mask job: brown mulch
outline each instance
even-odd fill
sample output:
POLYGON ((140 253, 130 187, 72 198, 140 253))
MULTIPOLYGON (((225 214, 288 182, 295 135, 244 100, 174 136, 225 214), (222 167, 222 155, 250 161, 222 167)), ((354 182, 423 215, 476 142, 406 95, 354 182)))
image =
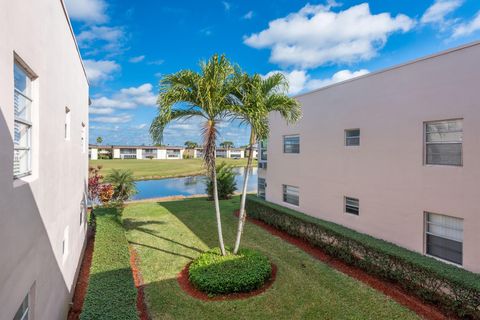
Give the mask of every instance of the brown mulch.
POLYGON ((71 307, 69 311, 67 319, 70 320, 78 320, 82 311, 85 296, 87 292, 91 265, 92 261, 94 245, 94 239, 95 235, 93 231, 89 228, 87 234, 87 242, 83 257, 81 264, 80 271, 78 276, 74 294, 71 307))
POLYGON ((139 258, 135 249, 130 245, 130 263, 133 275, 135 287, 137 288, 137 304, 136 302, 138 313, 139 311, 140 320, 148 320, 150 319, 146 305, 145 301, 144 286, 143 278, 139 270, 138 266, 139 258))
POLYGON ((275 264, 271 263, 272 271, 271 276, 269 280, 265 282, 263 286, 253 291, 245 293, 235 293, 224 295, 220 295, 210 296, 206 293, 199 290, 194 287, 189 280, 189 272, 188 272, 191 261, 183 269, 179 274, 177 278, 179 284, 182 290, 184 290, 186 293, 195 298, 206 301, 217 301, 234 300, 245 299, 254 296, 259 295, 269 289, 275 280, 277 272, 277 268, 275 264))
MULTIPOLYGON (((248 217, 248 221, 256 225, 261 227, 273 235, 277 236, 301 249, 314 257, 339 271, 352 277, 387 295, 398 303, 408 308, 413 311, 418 315, 425 319, 433 320, 456 319, 456 317, 449 315, 445 315, 440 309, 433 305, 429 304, 414 296, 408 293, 398 285, 389 282, 371 275, 360 269, 354 266, 349 265, 338 259, 332 257, 320 248, 313 246, 305 240, 292 236, 262 221, 248 217)), ((234 214, 238 217, 238 209, 234 214)))

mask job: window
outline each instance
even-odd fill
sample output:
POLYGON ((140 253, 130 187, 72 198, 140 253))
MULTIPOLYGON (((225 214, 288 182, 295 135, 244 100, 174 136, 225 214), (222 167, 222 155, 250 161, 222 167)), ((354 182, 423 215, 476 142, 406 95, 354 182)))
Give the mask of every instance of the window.
POLYGON ((19 178, 31 174, 31 167, 32 157, 31 153, 32 127, 31 117, 32 95, 31 77, 25 69, 15 61, 14 68, 14 142, 14 157, 13 170, 14 178, 19 178))
POLYGON ((260 146, 260 160, 265 161, 267 161, 267 143, 268 143, 266 139, 262 140, 261 139, 260 146))
POLYGON ((298 135, 292 135, 283 137, 284 153, 300 153, 300 136, 298 135))
POLYGON ((443 165, 462 166, 462 151, 463 129, 463 120, 446 120, 448 121, 427 122, 425 125, 425 163, 432 165, 443 165))
POLYGON ((297 206, 299 205, 299 188, 297 187, 287 185, 283 185, 283 201, 297 206))
POLYGON ((85 153, 86 151, 86 127, 84 123, 82 121, 81 128, 81 140, 82 152, 85 153))
POLYGON ((70 109, 67 107, 65 107, 65 116, 64 133, 64 137, 66 141, 70 140, 70 128, 71 116, 70 109))
POLYGON ((451 262, 461 265, 462 263, 463 241, 463 219, 437 214, 426 212, 426 254, 451 262))
POLYGON ((360 144, 360 129, 347 129, 349 130, 345 130, 345 146, 359 146, 360 144))
POLYGON ((266 189, 266 179, 262 178, 258 178, 258 189, 257 193, 259 198, 265 199, 266 192, 265 187, 266 189))
POLYGON ((27 295, 22 302, 15 315, 13 319, 14 320, 28 320, 29 308, 29 294, 27 294, 27 295))
POLYGON ((344 202, 345 208, 345 212, 348 213, 356 215, 359 215, 359 200, 355 198, 347 197, 345 197, 344 202))

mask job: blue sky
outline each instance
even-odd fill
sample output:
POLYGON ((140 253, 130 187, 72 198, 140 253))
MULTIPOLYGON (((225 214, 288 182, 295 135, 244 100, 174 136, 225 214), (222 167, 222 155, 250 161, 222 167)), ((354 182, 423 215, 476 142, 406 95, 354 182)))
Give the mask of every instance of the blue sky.
MULTIPOLYGON (((155 104, 159 81, 163 75, 187 68, 196 69, 199 61, 207 59, 214 53, 224 53, 247 72, 265 75, 271 72, 284 72, 290 82, 290 94, 297 94, 476 40, 480 39, 480 2, 476 0, 451 0, 311 1, 278 0, 274 1, 219 1, 215 0, 195 1, 147 1, 65 0, 89 78, 92 103, 90 110, 90 142, 94 144, 96 137, 101 136, 106 144, 151 144, 148 128, 157 111, 155 104)), ((200 141, 200 123, 195 120, 172 123, 165 132, 165 144, 182 145, 187 140, 200 141)), ((248 138, 248 128, 236 124, 222 123, 220 141, 231 140, 237 145, 244 145, 248 138)))

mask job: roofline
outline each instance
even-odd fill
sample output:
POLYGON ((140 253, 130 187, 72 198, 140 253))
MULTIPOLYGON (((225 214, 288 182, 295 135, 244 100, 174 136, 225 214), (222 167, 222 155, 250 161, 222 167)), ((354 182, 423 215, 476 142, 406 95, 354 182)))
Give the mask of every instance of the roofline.
POLYGON ((380 74, 388 72, 418 63, 423 61, 432 59, 455 52, 470 48, 476 46, 480 45, 480 40, 472 42, 438 52, 399 64, 376 71, 360 76, 349 79, 339 82, 328 85, 311 91, 299 94, 293 96, 293 98, 298 98, 318 92, 324 90, 334 87, 343 85, 347 83, 355 81, 360 80, 380 74))
POLYGON ((79 48, 73 29, 68 13, 64 0, 59 0, 62 6, 63 11, 73 39, 82 67, 88 85, 90 85, 89 82, 85 68, 81 54, 79 48))

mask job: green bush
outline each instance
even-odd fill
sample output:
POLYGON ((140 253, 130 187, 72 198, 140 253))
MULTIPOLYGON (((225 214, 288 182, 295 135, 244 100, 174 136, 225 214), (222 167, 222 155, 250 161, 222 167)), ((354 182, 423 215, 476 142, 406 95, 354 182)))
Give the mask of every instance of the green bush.
POLYGON ((123 320, 138 319, 136 306, 137 294, 129 261, 130 257, 126 237, 116 208, 96 208, 94 216, 90 217, 95 223, 95 239, 93 257, 91 266, 89 283, 80 320, 99 320, 103 319, 114 320, 123 320))
POLYGON ((221 256, 219 248, 215 248, 202 254, 192 262, 189 268, 189 278, 191 283, 199 290, 213 295, 243 292, 249 292, 259 288, 270 278, 272 270, 268 258, 261 253, 257 251, 249 249, 241 249, 237 255, 234 255, 229 252, 226 256, 221 256))
POLYGON ((400 247, 386 241, 380 240, 333 223, 321 220, 281 206, 270 203, 253 196, 248 196, 246 206, 249 216, 263 221, 277 228, 307 241, 312 245, 322 248, 330 255, 373 274, 398 284, 411 293, 418 296, 428 302, 434 303, 446 311, 454 313, 462 318, 480 319, 480 275, 465 270, 400 247))
MULTIPOLYGON (((216 167, 217 175, 217 181, 218 197, 222 200, 231 199, 231 198, 236 190, 235 173, 232 166, 228 165, 224 162, 216 167)), ((207 179, 206 184, 206 191, 208 195, 210 200, 213 199, 213 182, 209 179, 207 179)))

